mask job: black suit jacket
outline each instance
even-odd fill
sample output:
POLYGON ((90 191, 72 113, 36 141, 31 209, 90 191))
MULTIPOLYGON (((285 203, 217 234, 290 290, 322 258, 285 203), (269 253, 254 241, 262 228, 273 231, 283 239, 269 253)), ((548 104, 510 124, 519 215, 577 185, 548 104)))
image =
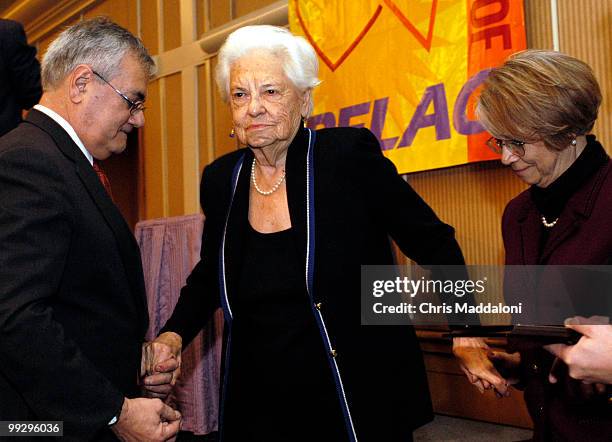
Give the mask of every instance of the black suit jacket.
MULTIPOLYGON (((361 326, 360 273, 362 264, 393 264, 394 260, 389 240, 390 235, 408 256, 423 264, 463 264, 463 258, 451 227, 441 222, 430 208, 398 174, 393 164, 382 155, 376 137, 366 129, 336 128, 317 131, 314 155, 315 210, 314 285, 315 302, 320 304, 332 347, 338 351, 336 357, 357 435, 361 441, 402 441, 415 428, 429 421, 433 416, 423 362, 414 330, 406 326, 361 326)), ((250 166, 253 159, 252 151, 243 149, 218 159, 204 170, 201 187, 202 207, 206 216, 201 260, 188 279, 174 312, 164 328, 180 334, 186 342, 192 339, 220 304, 219 283, 219 248, 230 201, 232 171, 240 156, 245 156, 227 226, 225 263, 230 304, 237 287, 241 266, 243 239, 248 221, 250 166)), ((304 265, 306 253, 306 176, 305 171, 308 135, 306 130, 300 130, 288 150, 286 169, 287 198, 296 247, 304 265)))
POLYGON ((17 129, 0 138, 0 293, 0 420, 62 420, 66 440, 114 440, 106 423, 120 411, 123 398, 137 395, 137 373, 140 366, 141 346, 148 323, 143 276, 139 251, 133 235, 84 155, 64 130, 44 113, 33 110, 17 129))
POLYGON ((21 120, 21 113, 23 109, 28 109, 38 102, 42 94, 40 72, 40 65, 36 58, 36 49, 28 45, 25 33, 20 23, 10 20, 0 19, 0 136, 15 128, 21 120))

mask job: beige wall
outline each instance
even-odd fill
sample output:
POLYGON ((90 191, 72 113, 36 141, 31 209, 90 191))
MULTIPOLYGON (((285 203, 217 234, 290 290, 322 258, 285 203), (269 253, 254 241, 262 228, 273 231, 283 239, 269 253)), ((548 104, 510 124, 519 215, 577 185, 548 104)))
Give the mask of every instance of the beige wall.
MULTIPOLYGON (((150 86, 146 117, 147 122, 140 139, 142 195, 139 200, 140 219, 179 215, 198 211, 198 193, 199 175, 203 167, 215 158, 236 148, 235 140, 228 138, 231 125, 227 108, 220 100, 212 79, 216 56, 205 54, 194 42, 230 21, 259 11, 263 8, 286 3, 267 0, 105 0, 73 1, 23 0, 23 9, 13 8, 13 18, 25 17, 27 34, 43 51, 61 27, 82 18, 101 14, 108 15, 140 36, 160 63, 161 75, 150 86), (23 13, 24 8, 47 2, 49 6, 37 13, 23 13)), ((455 226, 468 263, 500 263, 503 257, 499 223, 503 208, 510 198, 525 187, 499 164, 489 162, 413 174, 406 178, 446 222, 455 226)), ((610 66, 612 51, 612 2, 605 0, 558 0, 560 49, 586 61, 594 68, 604 92, 604 104, 595 131, 606 146, 612 147, 612 129, 608 124, 612 111, 612 78, 610 66)), ((550 2, 546 0, 525 0, 528 46, 534 48, 552 48, 552 35, 550 2)))

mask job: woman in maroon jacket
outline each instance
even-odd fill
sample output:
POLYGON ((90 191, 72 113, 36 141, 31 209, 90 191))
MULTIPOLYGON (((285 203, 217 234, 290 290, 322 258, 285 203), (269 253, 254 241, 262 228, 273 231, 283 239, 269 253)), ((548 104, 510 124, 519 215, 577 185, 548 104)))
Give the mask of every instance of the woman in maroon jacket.
MULTIPOLYGON (((596 120, 601 99, 600 88, 589 66, 579 60, 557 52, 530 50, 513 55, 502 66, 491 71, 478 101, 477 114, 484 127, 494 136, 486 144, 501 155, 501 161, 531 187, 508 203, 503 215, 502 228, 507 265, 606 265, 612 259, 612 176, 609 158, 602 146, 590 133, 596 120)), ((562 375, 550 376, 555 357, 539 345, 517 345, 515 354, 491 353, 480 338, 455 338, 454 350, 469 380, 481 390, 493 388, 501 395, 507 395, 510 382, 497 372, 493 363, 512 367, 517 379, 524 385, 527 405, 534 422, 534 440, 551 441, 612 440, 612 404, 605 393, 609 386, 579 381, 586 378, 572 366, 572 359, 566 367, 559 359, 562 375), (569 391, 580 391, 579 402, 569 391)), ((606 332, 594 335, 598 339, 608 341, 610 334, 606 332)), ((592 337, 584 336, 578 344, 583 346, 592 337)), ((556 347, 555 352, 572 349, 556 347)), ((602 348, 610 342, 600 342, 602 348)))

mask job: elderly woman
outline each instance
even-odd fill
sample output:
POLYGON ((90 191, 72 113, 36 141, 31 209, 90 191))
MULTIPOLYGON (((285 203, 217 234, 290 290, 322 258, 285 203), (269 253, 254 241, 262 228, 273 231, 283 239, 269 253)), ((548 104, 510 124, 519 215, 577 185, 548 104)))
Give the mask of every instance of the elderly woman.
MULTIPOLYGON (((507 265, 528 265, 609 264, 612 257, 612 166, 604 149, 590 132, 596 120, 601 100, 600 88, 589 66, 576 59, 561 53, 536 50, 529 50, 511 56, 502 66, 492 70, 485 83, 477 105, 477 114, 484 127, 494 136, 487 142, 491 148, 502 155, 501 161, 531 187, 509 202, 503 215, 502 228, 507 265)), ((502 395, 508 394, 508 384, 520 380, 525 387, 525 398, 534 423, 534 440, 550 441, 610 440, 612 436, 612 409, 607 403, 604 386, 577 382, 572 376, 593 381, 606 379, 604 375, 590 377, 585 359, 585 349, 594 355, 610 347, 612 338, 608 328, 595 332, 592 327, 610 327, 609 325, 570 326, 591 336, 583 336, 575 347, 556 345, 549 349, 563 357, 570 367, 557 360, 557 369, 549 375, 555 358, 543 348, 528 342, 509 343, 519 352, 513 354, 489 352, 482 340, 474 338, 455 338, 454 350, 470 380, 481 390, 493 388, 502 395), (507 382, 496 370, 493 363, 499 368, 503 367, 516 380, 507 382), (568 359, 566 353, 572 349, 581 357, 568 359), (581 395, 592 398, 578 400, 571 391, 581 391, 581 395)), ((592 362, 601 365, 610 360, 609 355, 601 354, 592 362)))
POLYGON ((181 347, 191 340, 220 305, 225 317, 224 356, 219 428, 222 441, 409 441, 413 430, 433 418, 422 358, 413 328, 360 326, 360 265, 394 263, 388 236, 392 237, 406 255, 424 264, 463 264, 463 258, 451 227, 443 223, 399 175, 391 162, 382 155, 376 138, 366 129, 345 128, 310 130, 304 124, 312 109, 312 89, 319 83, 317 58, 310 44, 284 29, 270 26, 247 26, 230 34, 219 53, 217 81, 222 98, 230 103, 234 134, 245 148, 219 158, 204 169, 201 185, 201 204, 206 217, 200 261, 188 279, 175 310, 155 342, 153 365, 163 359, 162 353, 180 355, 181 347))

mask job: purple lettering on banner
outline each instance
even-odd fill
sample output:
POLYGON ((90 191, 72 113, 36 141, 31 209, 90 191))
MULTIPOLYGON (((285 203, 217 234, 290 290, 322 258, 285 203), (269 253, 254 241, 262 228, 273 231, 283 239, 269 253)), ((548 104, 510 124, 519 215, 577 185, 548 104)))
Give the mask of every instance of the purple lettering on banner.
POLYGON ((436 140, 446 139, 450 138, 450 124, 448 116, 448 108, 445 93, 444 83, 441 83, 428 87, 425 91, 421 100, 408 126, 403 135, 400 143, 398 147, 410 146, 414 140, 418 130, 425 127, 435 126, 436 136, 436 140), (425 115, 432 101, 434 112, 431 114, 425 115))
POLYGON ((467 116, 467 109, 468 101, 471 95, 476 89, 480 85, 485 81, 491 69, 487 68, 482 70, 468 80, 464 85, 460 91, 455 102, 453 114, 453 124, 455 129, 459 134, 466 135, 471 135, 483 132, 485 130, 477 120, 469 120, 467 116))
POLYGON ((352 125, 350 123, 350 119, 353 117, 367 114, 370 110, 370 102, 366 102, 359 104, 350 106, 340 109, 338 123, 338 127, 355 127, 359 128, 364 127, 363 123, 352 125))
POLYGON ((308 118, 307 125, 308 128, 315 130, 320 126, 327 128, 336 127, 336 122, 334 113, 329 112, 325 112, 327 113, 319 114, 315 115, 308 118))
POLYGON ((382 134, 386 117, 389 97, 375 100, 372 111, 371 130, 378 140, 379 140, 382 150, 392 149, 397 141, 399 137, 394 137, 386 139, 382 139, 382 134))

